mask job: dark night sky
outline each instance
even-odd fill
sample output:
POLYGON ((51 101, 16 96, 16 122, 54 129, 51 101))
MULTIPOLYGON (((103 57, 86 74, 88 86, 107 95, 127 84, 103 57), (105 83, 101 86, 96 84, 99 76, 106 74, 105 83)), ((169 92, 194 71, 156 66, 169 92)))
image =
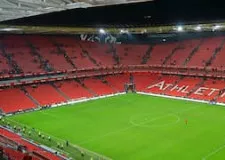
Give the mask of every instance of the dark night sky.
POLYGON ((160 0, 155 0, 154 2, 120 5, 114 6, 102 7, 83 9, 77 9, 58 12, 48 14, 25 18, 20 19, 11 21, 3 22, 1 23, 8 24, 31 25, 50 25, 73 26, 85 26, 108 25, 114 25, 125 24, 142 25, 149 24, 153 25, 166 24, 179 24, 197 22, 201 22, 216 21, 225 20, 225 2, 212 0, 160 0), (149 19, 144 18, 144 16, 151 16, 151 18, 149 19))

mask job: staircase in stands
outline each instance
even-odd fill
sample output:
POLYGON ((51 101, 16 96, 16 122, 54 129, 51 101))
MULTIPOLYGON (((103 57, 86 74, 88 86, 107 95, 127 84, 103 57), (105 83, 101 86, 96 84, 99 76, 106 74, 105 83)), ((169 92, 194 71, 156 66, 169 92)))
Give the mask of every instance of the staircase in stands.
POLYGON ((221 51, 224 47, 225 42, 225 38, 224 38, 218 48, 215 48, 215 50, 213 54, 210 59, 206 62, 206 66, 208 66, 212 65, 212 64, 216 57, 221 51))
POLYGON ((198 50, 203 42, 203 40, 201 40, 199 44, 193 49, 186 60, 184 61, 183 66, 186 66, 187 64, 198 50))
POLYGON ((152 45, 150 45, 148 49, 142 58, 142 60, 141 64, 147 64, 148 61, 151 55, 151 52, 154 46, 152 45))
POLYGON ((48 61, 44 59, 44 57, 40 55, 38 50, 29 40, 25 39, 25 40, 27 44, 30 48, 31 50, 31 54, 33 54, 33 55, 38 57, 40 63, 43 70, 49 72, 54 71, 54 68, 50 65, 48 61))

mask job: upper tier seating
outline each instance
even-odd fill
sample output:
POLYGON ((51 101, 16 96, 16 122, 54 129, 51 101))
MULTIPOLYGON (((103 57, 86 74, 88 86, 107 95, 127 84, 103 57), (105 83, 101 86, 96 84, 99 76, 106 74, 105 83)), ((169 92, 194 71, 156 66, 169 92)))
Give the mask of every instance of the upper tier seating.
POLYGON ((181 48, 175 51, 175 52, 167 62, 166 65, 174 65, 181 66, 183 65, 185 61, 193 50, 197 45, 198 44, 200 43, 200 40, 189 40, 181 42, 180 47, 181 48))
POLYGON ((145 58, 147 65, 170 65, 183 66, 185 63, 187 67, 198 66, 204 67, 212 59, 212 67, 220 67, 224 66, 223 60, 224 54, 224 48, 222 45, 222 50, 218 52, 215 58, 211 59, 217 47, 221 47, 224 37, 216 37, 201 39, 185 40, 177 42, 156 44, 151 51, 149 50, 151 45, 123 44, 116 44, 112 46, 95 42, 89 42, 78 40, 70 36, 45 36, 31 35, 27 36, 11 35, 6 35, 1 38, 1 43, 3 44, 4 50, 0 51, 0 72, 10 72, 13 68, 8 64, 8 60, 2 55, 8 55, 19 67, 24 73, 32 73, 49 71, 54 70, 56 71, 69 70, 76 68, 81 69, 99 67, 112 66, 117 64, 126 65, 140 65, 143 61, 144 56, 145 58), (192 51, 199 46, 198 50, 192 55, 192 51), (149 54, 150 57, 146 56, 147 51, 150 51, 149 54), (33 51, 35 47, 37 51, 33 51), (32 46, 28 44, 32 44, 32 46))
POLYGON ((145 54, 147 51, 149 47, 148 45, 135 45, 127 44, 124 44, 120 45, 115 45, 116 50, 118 55, 120 58, 120 63, 124 65, 137 65, 141 64, 142 58, 145 54))
POLYGON ((48 105, 62 102, 66 101, 64 97, 63 97, 49 84, 42 84, 38 85, 28 86, 25 87, 29 94, 34 98, 42 105, 48 105))
POLYGON ((79 43, 81 41, 74 39, 70 37, 66 38, 67 37, 55 37, 56 42, 62 45, 63 49, 64 49, 68 56, 78 69, 79 68, 92 68, 97 66, 92 62, 90 60, 87 55, 84 54, 81 47, 79 43))
POLYGON ((6 89, 0 89, 0 109, 4 110, 2 111, 7 113, 11 112, 14 112, 20 110, 24 110, 36 107, 34 103, 18 88, 10 88, 6 89))
POLYGON ((39 62, 37 57, 36 57, 31 54, 31 50, 25 42, 25 41, 22 37, 18 36, 6 36, 3 40, 3 42, 5 50, 6 53, 12 56, 12 59, 16 61, 16 62, 23 71, 23 72, 28 73, 40 72, 43 71, 40 66, 41 66, 39 62), (16 42, 17 43, 12 43, 12 42, 16 42))
POLYGON ((63 53, 59 53, 56 46, 54 46, 53 42, 50 41, 50 37, 38 36, 26 36, 26 39, 32 43, 38 50, 40 55, 46 60, 47 60, 50 65, 56 70, 68 70, 73 69, 73 66, 67 62, 65 58, 63 53))
POLYGON ((219 47, 222 41, 223 37, 217 37, 213 38, 208 38, 203 40, 203 42, 200 46, 198 50, 193 56, 190 60, 188 64, 186 65, 191 66, 202 66, 204 67, 210 58, 211 58, 215 51, 215 49, 219 47))
POLYGON ((3 74, 7 74, 11 71, 11 67, 7 62, 6 58, 2 56, 2 54, 0 51, 0 75, 3 74))
POLYGON ((82 47, 86 49, 91 57, 94 58, 94 59, 97 63, 98 64, 101 66, 101 65, 106 66, 111 66, 115 64, 114 60, 113 59, 113 55, 111 51, 110 53, 110 49, 108 44, 101 44, 93 42, 82 42, 81 40, 80 45, 81 43, 82 47))
POLYGON ((163 44, 155 45, 152 51, 151 50, 151 55, 148 62, 147 63, 147 64, 152 65, 162 65, 166 57, 170 55, 172 52, 174 48, 178 46, 178 43, 166 43, 168 44, 163 44))
POLYGON ((225 47, 224 45, 216 56, 212 63, 212 67, 219 68, 220 69, 225 68, 225 61, 224 63, 225 57, 225 47))

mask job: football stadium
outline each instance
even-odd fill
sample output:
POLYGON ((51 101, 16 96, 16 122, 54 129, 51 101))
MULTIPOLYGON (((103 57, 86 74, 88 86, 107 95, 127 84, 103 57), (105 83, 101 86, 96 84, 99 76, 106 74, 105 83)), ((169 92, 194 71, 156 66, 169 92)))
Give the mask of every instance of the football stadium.
POLYGON ((225 160, 225 25, 224 4, 185 1, 170 2, 138 0, 0 0, 0 160, 7 160, 225 160))

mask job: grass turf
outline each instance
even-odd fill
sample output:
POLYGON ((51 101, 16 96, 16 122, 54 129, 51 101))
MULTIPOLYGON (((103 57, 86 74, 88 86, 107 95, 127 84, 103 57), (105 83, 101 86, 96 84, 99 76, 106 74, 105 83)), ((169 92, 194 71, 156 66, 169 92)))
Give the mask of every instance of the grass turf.
POLYGON ((78 145, 116 160, 147 160, 151 159, 158 160, 191 160, 197 160, 210 159, 217 160, 224 159, 225 155, 225 108, 206 104, 154 97, 151 96, 132 94, 113 97, 76 104, 69 106, 23 114, 10 117, 11 119, 23 124, 33 127, 56 137, 67 140, 71 143, 78 145), (186 119, 188 122, 187 126, 185 123, 186 119))

